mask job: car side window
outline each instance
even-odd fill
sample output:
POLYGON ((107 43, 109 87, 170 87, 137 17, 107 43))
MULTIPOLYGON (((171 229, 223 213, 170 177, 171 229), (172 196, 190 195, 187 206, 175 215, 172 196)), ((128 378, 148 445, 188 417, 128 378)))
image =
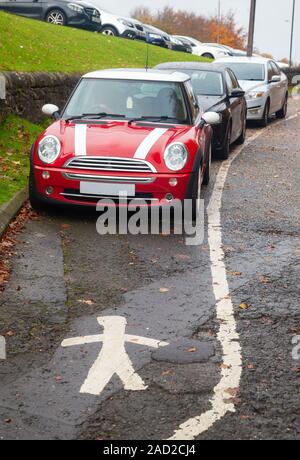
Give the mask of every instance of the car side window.
POLYGON ((269 83, 272 79, 272 78, 275 74, 274 70, 271 64, 271 62, 268 62, 268 79, 269 83))
POLYGON ((233 72, 231 71, 229 71, 230 77, 231 77, 232 85, 233 89, 237 89, 239 88, 239 84, 233 72))
POLYGON ((199 113, 199 108, 197 100, 191 83, 188 80, 185 85, 190 102, 192 113, 192 117, 194 121, 197 117, 199 113))
POLYGON ((279 68, 276 63, 272 61, 271 64, 271 65, 273 69, 274 75, 281 76, 281 72, 279 68))
POLYGON ((226 85, 227 85, 228 93, 231 94, 233 90, 233 83, 230 75, 228 71, 225 71, 226 85))

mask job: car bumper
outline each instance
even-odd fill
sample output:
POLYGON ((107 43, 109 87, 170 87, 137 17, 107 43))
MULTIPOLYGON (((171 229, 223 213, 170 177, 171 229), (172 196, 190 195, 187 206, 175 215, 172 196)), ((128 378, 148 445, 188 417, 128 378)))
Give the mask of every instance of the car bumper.
POLYGON ((266 102, 266 100, 262 98, 259 98, 251 100, 247 100, 247 120, 259 120, 263 119, 266 102))
POLYGON ((99 17, 94 16, 90 16, 86 14, 81 14, 83 15, 75 15, 67 18, 67 22, 68 26, 70 26, 82 29, 94 31, 97 31, 101 29, 101 18, 99 17))
POLYGON ((112 199, 115 205, 119 205, 119 197, 114 195, 104 195, 84 194, 80 192, 80 182, 84 182, 112 184, 119 184, 122 190, 122 183, 131 184, 135 184, 135 195, 127 197, 130 202, 150 206, 161 206, 170 202, 166 195, 171 194, 174 199, 182 201, 191 197, 192 184, 194 183, 194 173, 180 174, 139 174, 124 174, 121 176, 126 178, 126 182, 121 180, 120 176, 110 173, 106 173, 91 171, 71 170, 65 169, 34 166, 34 173, 35 189, 38 199, 48 203, 91 206, 95 207, 99 200, 112 199), (175 187, 170 185, 169 180, 177 178, 177 184, 175 187), (50 172, 50 178, 44 179, 42 175, 44 171, 50 172), (92 181, 87 176, 92 174, 94 176, 92 181), (75 173, 79 178, 73 179, 75 173), (72 179, 67 176, 72 174, 72 179), (49 187, 51 187, 51 193, 49 193, 49 187))

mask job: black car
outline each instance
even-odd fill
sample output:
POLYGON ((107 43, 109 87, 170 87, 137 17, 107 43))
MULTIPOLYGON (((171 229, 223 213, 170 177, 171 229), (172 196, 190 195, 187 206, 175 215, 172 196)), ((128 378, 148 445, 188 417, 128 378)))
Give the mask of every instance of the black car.
POLYGON ((176 38, 169 35, 165 32, 155 27, 147 25, 144 25, 144 29, 146 34, 146 41, 151 44, 170 49, 170 50, 183 52, 192 53, 192 47, 188 44, 182 42, 176 38))
POLYGON ((247 102, 246 104, 245 93, 239 85, 238 81, 233 71, 222 64, 212 64, 188 62, 175 62, 157 65, 156 69, 165 70, 177 70, 182 72, 191 76, 191 81, 194 91, 197 96, 200 108, 203 112, 212 111, 216 112, 220 114, 220 124, 213 127, 214 132, 213 141, 213 149, 216 157, 223 159, 228 159, 231 144, 235 142, 242 145, 245 142, 246 132, 247 102))
POLYGON ((98 31, 101 26, 101 15, 97 8, 90 3, 85 1, 52 0, 48 1, 44 0, 0 0, 0 10, 2 10, 22 16, 41 20, 58 25, 66 25, 70 26, 94 31, 98 31))

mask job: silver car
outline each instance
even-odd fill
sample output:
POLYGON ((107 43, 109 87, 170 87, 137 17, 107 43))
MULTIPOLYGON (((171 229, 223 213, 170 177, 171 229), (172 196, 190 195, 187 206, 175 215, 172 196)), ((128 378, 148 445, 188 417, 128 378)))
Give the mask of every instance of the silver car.
POLYGON ((240 85, 246 93, 247 107, 247 119, 258 121, 261 126, 266 127, 268 123, 270 116, 274 114, 279 118, 285 118, 287 113, 288 97, 288 78, 280 69, 275 61, 259 57, 231 57, 216 60, 218 63, 222 63, 233 70, 239 81, 240 85))

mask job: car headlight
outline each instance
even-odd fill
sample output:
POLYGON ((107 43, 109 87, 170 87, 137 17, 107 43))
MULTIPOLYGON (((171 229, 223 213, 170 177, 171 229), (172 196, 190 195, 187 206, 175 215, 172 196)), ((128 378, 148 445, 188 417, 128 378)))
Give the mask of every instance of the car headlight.
POLYGON ((60 141, 54 136, 50 135, 45 137, 40 141, 38 148, 38 155, 41 161, 46 164, 50 164, 54 162, 58 157, 60 154, 61 149, 61 145, 60 141))
POLYGON ((168 169, 172 171, 179 171, 183 169, 187 162, 188 158, 188 153, 187 149, 184 144, 178 143, 174 143, 167 147, 167 148, 164 154, 164 161, 168 169))
POLYGON ((73 11, 80 13, 82 13, 84 11, 84 7, 76 4, 74 3, 69 3, 67 7, 73 11))
POLYGON ((120 18, 117 20, 125 26, 129 27, 134 28, 134 24, 124 19, 120 18))
POLYGON ((246 97, 248 100, 260 98, 264 96, 265 94, 265 93, 261 91, 259 92, 255 91, 251 91, 246 94, 246 97))

